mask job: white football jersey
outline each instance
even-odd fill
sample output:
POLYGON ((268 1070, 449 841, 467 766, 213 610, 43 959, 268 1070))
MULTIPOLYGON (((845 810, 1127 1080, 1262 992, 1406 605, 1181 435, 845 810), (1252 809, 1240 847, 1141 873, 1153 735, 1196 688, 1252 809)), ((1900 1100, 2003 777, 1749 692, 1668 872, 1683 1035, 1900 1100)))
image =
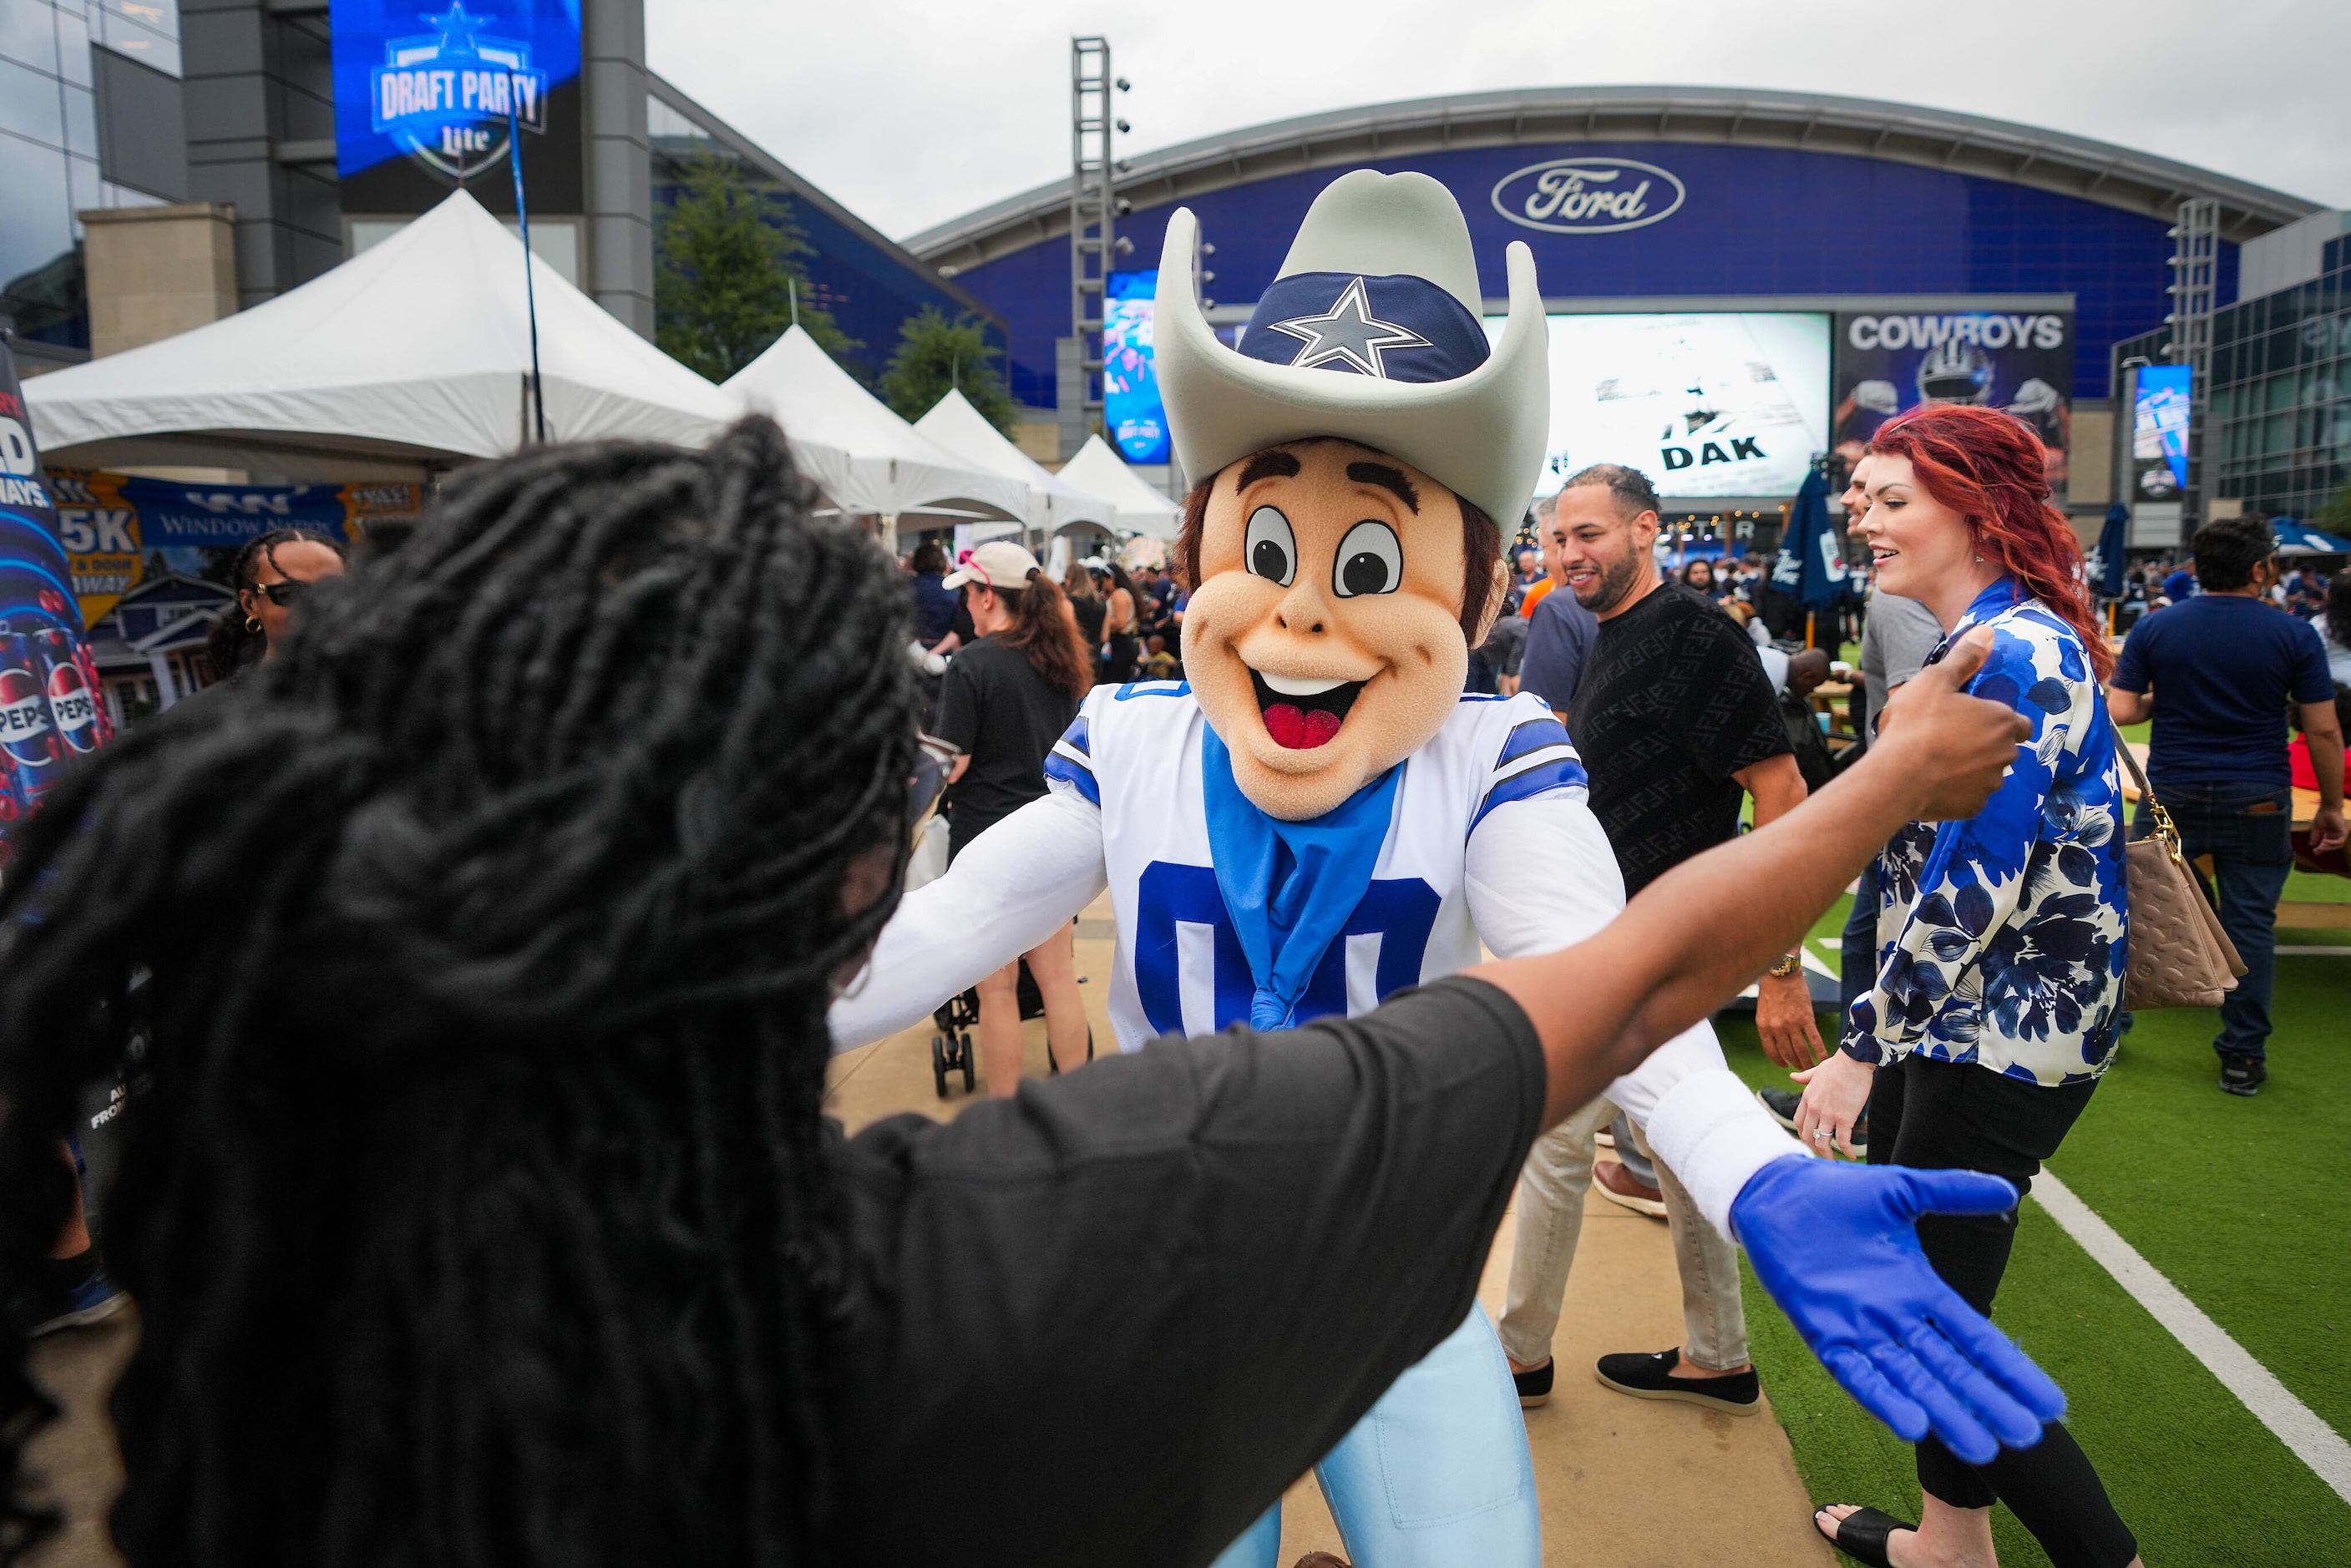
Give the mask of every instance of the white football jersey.
MULTIPOLYGON (((1254 981, 1213 871, 1202 780, 1203 713, 1186 683, 1146 682, 1095 689, 1045 765, 1051 788, 1100 806, 1102 861, 1116 917, 1116 950, 1109 1011, 1122 1049, 1134 1051, 1162 1033, 1204 1034, 1249 1019, 1254 981)), ((1371 884, 1314 973, 1296 1018, 1368 1012, 1386 994, 1473 966, 1483 955, 1463 882, 1468 836, 1496 806, 1552 794, 1582 798, 1587 777, 1565 731, 1538 697, 1503 698, 1464 695, 1439 732, 1406 760, 1371 884)))

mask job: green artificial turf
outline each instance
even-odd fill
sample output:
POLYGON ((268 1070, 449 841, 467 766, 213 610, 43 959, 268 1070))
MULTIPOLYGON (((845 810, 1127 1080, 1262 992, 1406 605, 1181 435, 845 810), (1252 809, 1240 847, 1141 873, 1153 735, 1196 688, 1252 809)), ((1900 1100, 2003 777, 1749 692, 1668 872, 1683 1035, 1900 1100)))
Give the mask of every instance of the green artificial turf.
MULTIPOLYGON (((2351 1321, 2351 1272, 2340 1256, 2345 1193, 2351 1190, 2351 958, 2280 959, 2271 1084, 2252 1101, 2220 1095, 2210 1044, 2217 1016, 2205 1009, 2142 1013, 2090 1108, 2051 1165, 2067 1185, 2336 1430, 2351 1430, 2351 1359, 2341 1347, 2351 1321)), ((2069 1392, 2069 1425, 2096 1465, 2150 1563, 2300 1564, 2345 1560, 2351 1511, 2038 1208, 2030 1203, 1994 1316, 2069 1392)), ((1908 1449, 1857 1408, 1806 1351, 1749 1274, 1747 1298, 1752 1351, 1815 1500, 1867 1502, 1915 1519, 1918 1497, 1908 1449)), ((1763 1060, 1749 1019, 1729 1014, 1717 1022, 1731 1065, 1752 1085, 1786 1085, 1784 1071, 1763 1060)), ((2048 1561, 2003 1508, 1993 1515, 2001 1560, 2012 1567, 2048 1561)), ((2282 944, 2348 945, 2344 932, 2281 932, 2282 944)), ((1814 927, 1834 942, 1847 899, 1814 927)))

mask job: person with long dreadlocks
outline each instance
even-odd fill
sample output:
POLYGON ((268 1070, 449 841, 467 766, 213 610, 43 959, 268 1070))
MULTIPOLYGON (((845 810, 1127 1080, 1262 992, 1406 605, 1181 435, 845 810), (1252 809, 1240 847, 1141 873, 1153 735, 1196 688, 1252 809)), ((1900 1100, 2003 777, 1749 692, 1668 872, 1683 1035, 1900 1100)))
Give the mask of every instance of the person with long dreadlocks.
MULTIPOLYGON (((128 1563, 319 1568, 955 1563, 1202 1564, 1458 1322, 1531 1138, 1731 994, 1802 929, 1903 819, 1972 812, 2014 753, 2012 713, 1959 692, 1970 649, 1906 689, 1870 758, 1809 807, 1665 877, 1609 928, 1560 956, 1502 962, 1288 1033, 1170 1040, 937 1123, 901 1116, 847 1139, 821 1116, 829 1002, 849 986, 897 900, 917 743, 904 585, 879 547, 814 504, 773 424, 748 421, 702 454, 643 444, 545 450, 460 474, 409 544, 318 594, 279 653, 216 701, 143 725, 65 784, 22 828, 0 913, 0 1295, 48 1251, 70 1198, 57 1145, 87 1082, 131 1073, 109 1228, 144 1332, 113 1403, 126 1473, 113 1532, 128 1563), (907 1506, 948 1476, 955 1506, 907 1506)), ((1852 1301, 1824 1355, 1872 1356, 1911 1421, 1971 1449, 2031 1431, 2063 1403, 2036 1368, 1934 1280, 1909 1224, 1921 1210, 1997 1210, 2013 1196, 1996 1178, 1790 1159, 1758 1179, 1805 1221, 1840 1227, 1879 1294, 1852 1301)), ((0 1356, 0 1555, 17 1559, 40 1531, 23 1452, 46 1415, 13 1322, 0 1356)), ((1782 1301, 1836 1299, 1837 1282, 1765 1274, 1782 1301)))

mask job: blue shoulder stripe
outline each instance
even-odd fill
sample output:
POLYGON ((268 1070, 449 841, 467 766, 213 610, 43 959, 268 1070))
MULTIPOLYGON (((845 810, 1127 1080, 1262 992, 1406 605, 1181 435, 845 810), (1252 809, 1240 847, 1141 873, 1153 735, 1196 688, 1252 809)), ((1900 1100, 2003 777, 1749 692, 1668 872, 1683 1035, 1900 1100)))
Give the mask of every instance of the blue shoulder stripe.
POLYGON ((1494 765, 1497 769, 1543 746, 1571 744, 1569 734, 1554 716, 1546 715, 1540 718, 1527 720, 1514 726, 1508 733, 1504 746, 1494 765))
POLYGON ((1059 779, 1071 785, 1086 799, 1099 807, 1101 804, 1099 784, 1091 770, 1057 751, 1049 754, 1044 763, 1043 772, 1048 779, 1059 779))
POLYGON ((1176 682, 1157 681, 1131 683, 1119 687, 1114 695, 1114 701, 1126 701, 1137 697, 1176 697, 1189 694, 1190 689, 1187 680, 1176 682))
POLYGON ((1090 721, 1081 712, 1061 738, 1061 743, 1071 746, 1079 753, 1090 755, 1090 721))
POLYGON ((1571 755, 1539 763, 1496 783, 1481 802, 1469 825, 1468 833, 1473 833, 1485 816, 1500 805, 1529 799, 1562 788, 1588 788, 1588 777, 1579 760, 1571 755))

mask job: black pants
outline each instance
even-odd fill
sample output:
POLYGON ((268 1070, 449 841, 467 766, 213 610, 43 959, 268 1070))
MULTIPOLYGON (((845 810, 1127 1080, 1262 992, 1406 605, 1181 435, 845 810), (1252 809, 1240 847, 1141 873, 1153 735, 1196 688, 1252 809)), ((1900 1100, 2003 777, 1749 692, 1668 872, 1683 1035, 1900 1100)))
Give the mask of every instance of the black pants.
MULTIPOLYGON (((1999 1176, 2016 1185, 2021 1196, 2089 1102, 2095 1083, 2047 1088, 1971 1064, 1955 1064, 1913 1054, 1876 1073, 1869 1102, 1869 1161, 1923 1168, 1965 1168, 1999 1176)), ((2063 1424, 2050 1423, 2037 1444, 2027 1449, 2004 1449, 1983 1467, 1966 1464, 1932 1436, 1917 1445, 1917 1474, 1924 1491, 1954 1507, 1982 1508, 2002 1500, 2039 1542, 2056 1568, 2125 1568, 2137 1553, 2135 1539, 2116 1511, 2093 1466, 2063 1424)), ((1917 1227, 1924 1251, 1938 1275, 1975 1309, 1988 1315, 2011 1251, 2017 1211, 1999 1215, 1921 1217, 1917 1227)))

